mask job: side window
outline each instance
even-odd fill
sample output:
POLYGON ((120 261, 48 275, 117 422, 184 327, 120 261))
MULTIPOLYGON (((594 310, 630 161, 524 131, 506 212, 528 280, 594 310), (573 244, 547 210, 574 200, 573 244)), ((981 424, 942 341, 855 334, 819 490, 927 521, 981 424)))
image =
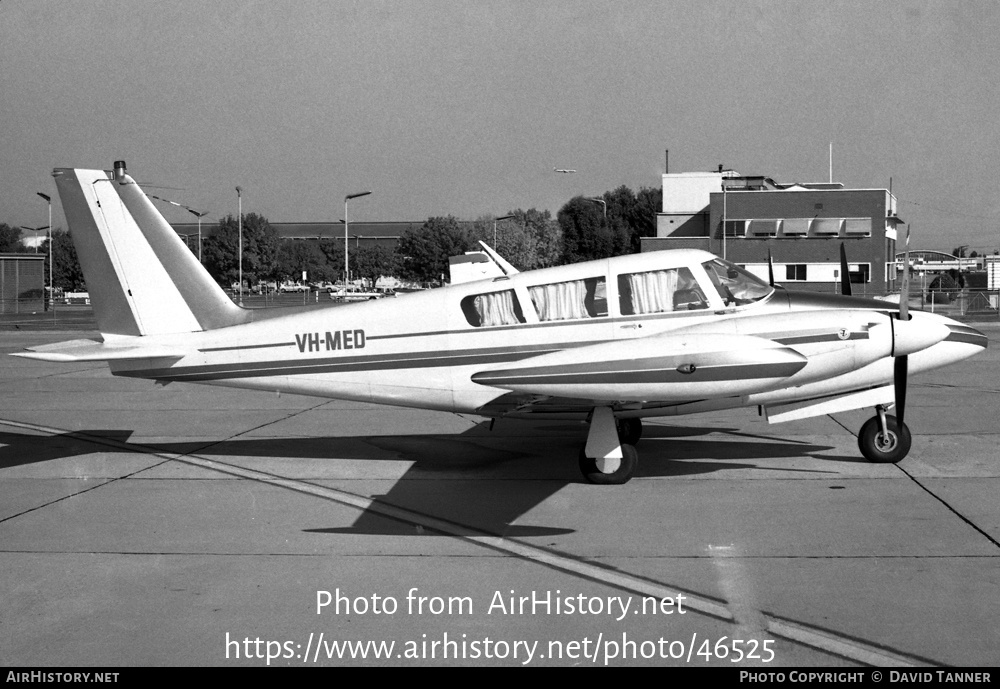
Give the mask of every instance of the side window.
POLYGON ((618 279, 621 315, 636 315, 708 308, 707 299, 688 267, 620 275, 618 279))
POLYGON ((541 321, 553 321, 579 319, 608 316, 607 305, 606 282, 604 276, 579 280, 528 287, 529 294, 541 321))
POLYGON ((523 313, 513 290, 507 290, 500 292, 466 296, 461 303, 461 307, 468 323, 475 327, 487 327, 505 325, 511 325, 525 322, 523 313))
POLYGON ((762 299, 773 293, 773 288, 749 272, 727 261, 717 258, 702 264, 708 276, 726 305, 730 306, 748 304, 762 299))

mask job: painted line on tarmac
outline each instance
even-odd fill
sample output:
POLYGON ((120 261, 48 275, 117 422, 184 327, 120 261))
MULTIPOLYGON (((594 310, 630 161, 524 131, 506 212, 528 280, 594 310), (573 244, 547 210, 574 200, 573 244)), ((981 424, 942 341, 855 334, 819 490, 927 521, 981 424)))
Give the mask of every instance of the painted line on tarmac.
MULTIPOLYGON (((324 499, 401 522, 418 526, 540 564, 550 568, 641 595, 660 599, 684 594, 687 609, 737 625, 741 624, 724 602, 640 577, 613 570, 560 553, 493 534, 462 524, 345 491, 247 468, 190 454, 165 453, 145 446, 41 425, 0 419, 0 424, 55 435, 63 435, 105 446, 153 455, 168 461, 174 461, 232 476, 255 481, 324 499)), ((903 667, 937 665, 934 661, 905 654, 801 623, 783 619, 769 613, 761 612, 768 632, 799 644, 851 660, 874 666, 899 666, 903 667)))

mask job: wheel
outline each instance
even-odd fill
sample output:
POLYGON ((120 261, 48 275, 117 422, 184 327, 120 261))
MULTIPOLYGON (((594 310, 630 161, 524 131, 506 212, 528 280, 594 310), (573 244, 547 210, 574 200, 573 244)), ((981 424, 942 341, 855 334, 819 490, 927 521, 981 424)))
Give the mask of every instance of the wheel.
POLYGON ((586 456, 585 447, 580 449, 579 462, 581 471, 588 482, 601 485, 619 485, 628 482, 634 474, 638 460, 638 454, 636 448, 629 444, 621 444, 622 456, 620 460, 599 460, 586 456))
POLYGON ((643 428, 641 419, 637 418, 618 418, 616 421, 616 426, 620 443, 631 445, 635 445, 642 436, 643 428))
POLYGON ((874 463, 897 463, 907 455, 910 448, 912 438, 908 428, 904 423, 900 429, 896 417, 887 414, 886 419, 887 434, 883 434, 879 417, 875 416, 868 420, 862 427, 858 436, 859 449, 865 458, 874 463))

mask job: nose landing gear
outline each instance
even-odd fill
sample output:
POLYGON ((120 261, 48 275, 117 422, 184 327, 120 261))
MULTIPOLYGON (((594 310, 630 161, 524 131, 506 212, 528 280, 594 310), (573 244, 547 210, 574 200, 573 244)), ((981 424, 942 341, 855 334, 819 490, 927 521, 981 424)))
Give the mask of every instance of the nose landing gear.
POLYGON ((880 405, 875 408, 878 414, 867 421, 862 427, 858 436, 858 445, 863 456, 871 462, 876 463, 897 463, 907 455, 911 446, 911 435, 907 426, 899 422, 895 416, 887 415, 884 406, 880 405))

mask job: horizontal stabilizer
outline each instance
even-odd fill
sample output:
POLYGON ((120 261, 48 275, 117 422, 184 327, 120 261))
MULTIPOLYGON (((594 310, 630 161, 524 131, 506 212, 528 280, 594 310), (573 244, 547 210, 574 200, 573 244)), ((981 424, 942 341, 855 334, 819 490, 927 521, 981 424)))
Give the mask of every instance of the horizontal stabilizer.
POLYGON ((26 352, 12 353, 13 356, 53 362, 76 362, 163 358, 182 358, 185 353, 179 350, 156 345, 107 343, 88 339, 81 339, 28 348, 26 352))

